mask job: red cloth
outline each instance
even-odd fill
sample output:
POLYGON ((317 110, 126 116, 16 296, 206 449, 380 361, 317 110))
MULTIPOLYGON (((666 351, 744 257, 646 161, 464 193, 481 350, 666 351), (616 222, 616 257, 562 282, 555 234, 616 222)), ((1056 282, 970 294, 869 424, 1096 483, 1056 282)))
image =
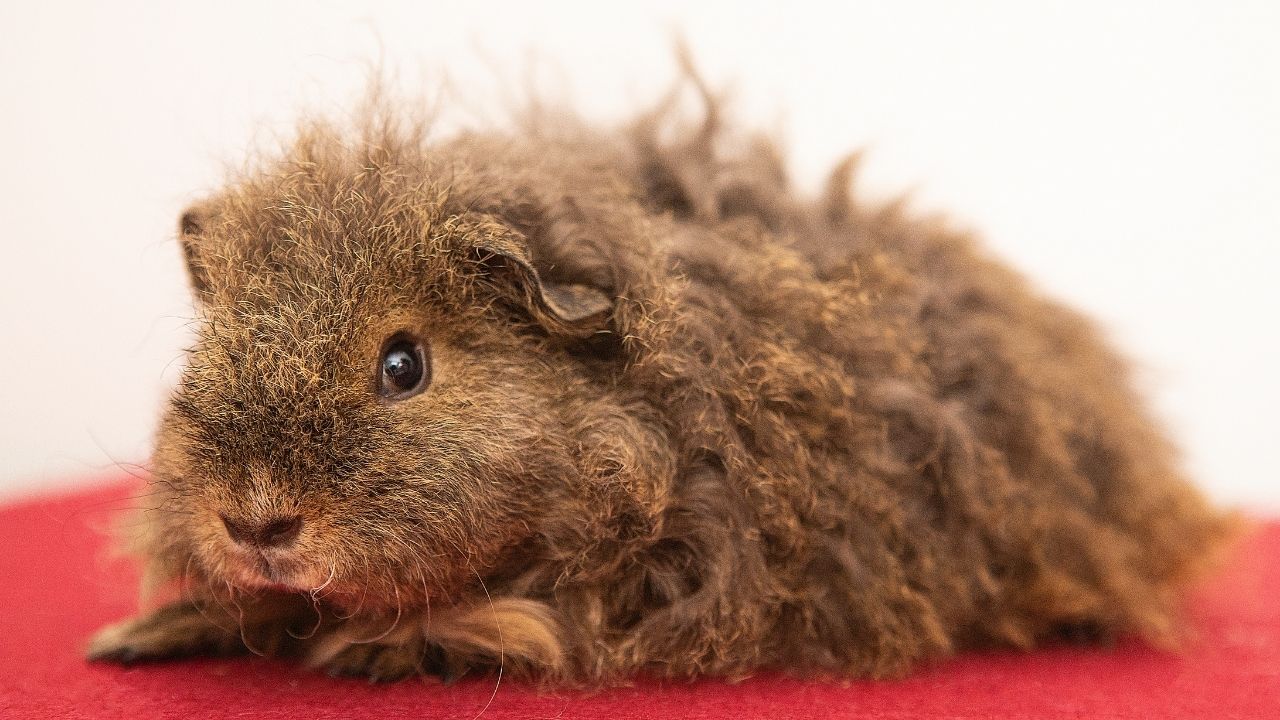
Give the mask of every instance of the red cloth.
POLYGON ((896 718, 919 717, 976 718, 1280 718, 1280 523, 1265 523, 1247 539, 1220 574, 1196 593, 1188 616, 1199 636, 1180 654, 1167 654, 1129 642, 1115 649, 1059 647, 1030 652, 968 653, 900 681, 835 684, 762 676, 734 685, 712 679, 691 684, 643 682, 634 687, 594 694, 541 694, 505 679, 495 691, 493 677, 466 679, 449 688, 428 680, 375 686, 359 680, 335 679, 282 662, 254 658, 192 661, 130 668, 85 663, 80 652, 87 637, 101 625, 133 612, 136 573, 106 552, 106 528, 115 511, 129 504, 130 487, 117 483, 107 488, 9 506, 0 513, 0 718, 286 718, 296 720, 339 718, 476 718, 592 718, 896 718))

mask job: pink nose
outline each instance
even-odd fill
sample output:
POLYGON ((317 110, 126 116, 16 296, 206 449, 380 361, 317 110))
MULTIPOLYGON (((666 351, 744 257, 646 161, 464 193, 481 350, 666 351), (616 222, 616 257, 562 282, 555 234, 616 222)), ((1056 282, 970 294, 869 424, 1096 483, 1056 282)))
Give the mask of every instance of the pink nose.
POLYGON ((244 520, 233 520, 220 514, 228 534, 232 540, 240 544, 265 548, 278 546, 286 544, 298 536, 302 525, 302 518, 296 515, 292 516, 272 518, 259 522, 244 520))

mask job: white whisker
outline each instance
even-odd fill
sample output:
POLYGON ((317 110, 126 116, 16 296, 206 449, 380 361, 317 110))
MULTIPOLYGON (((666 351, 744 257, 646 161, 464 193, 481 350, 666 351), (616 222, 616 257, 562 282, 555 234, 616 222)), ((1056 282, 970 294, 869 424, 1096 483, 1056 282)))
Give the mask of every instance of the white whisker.
POLYGON ((330 585, 334 580, 336 573, 336 564, 331 562, 331 570, 327 580, 319 586, 308 591, 311 595, 314 602, 318 600, 318 593, 330 585))
POLYGON ((497 631, 499 643, 499 666, 494 688, 486 704, 472 720, 478 720, 487 710, 495 699, 502 680, 505 663, 505 645, 500 621, 490 594, 482 578, 468 559, 468 565, 480 583, 488 601, 497 631))
POLYGON ((397 586, 394 582, 394 577, 392 587, 395 592, 397 609, 395 618, 392 624, 383 632, 375 637, 367 639, 351 640, 351 644, 367 644, 376 642, 382 640, 394 631, 400 622, 402 615, 402 608, 401 597, 397 586))

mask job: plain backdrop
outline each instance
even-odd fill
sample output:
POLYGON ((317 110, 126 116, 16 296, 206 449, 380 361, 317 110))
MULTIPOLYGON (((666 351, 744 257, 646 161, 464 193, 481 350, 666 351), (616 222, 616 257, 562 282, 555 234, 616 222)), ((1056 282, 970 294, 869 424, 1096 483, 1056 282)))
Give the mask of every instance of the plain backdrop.
POLYGON ((3 2, 0 16, 0 497, 80 482, 147 456, 152 423, 180 367, 191 312, 173 230, 179 212, 255 148, 271 145, 304 112, 339 113, 357 98, 373 67, 389 68, 426 95, 448 86, 460 116, 491 122, 531 85, 605 122, 652 103, 674 78, 672 35, 681 31, 713 86, 732 89, 731 111, 743 123, 777 133, 787 146, 796 187, 811 192, 831 164, 853 148, 869 150, 859 189, 872 200, 908 193, 919 212, 943 212, 1056 295, 1092 313, 1141 368, 1139 381, 1185 451, 1187 468, 1214 497, 1262 511, 1280 511, 1280 476, 1276 464, 1280 307, 1280 2, 883 2, 879 3, 399 3, 257 2, 245 3, 3 2))

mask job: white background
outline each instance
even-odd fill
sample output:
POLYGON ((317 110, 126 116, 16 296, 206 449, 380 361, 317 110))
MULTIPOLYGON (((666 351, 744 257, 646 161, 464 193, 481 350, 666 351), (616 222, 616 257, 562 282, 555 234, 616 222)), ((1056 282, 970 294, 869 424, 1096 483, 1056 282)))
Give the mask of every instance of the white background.
POLYGON ((672 30, 681 29, 712 83, 733 88, 736 116, 785 138, 798 187, 809 191, 838 156, 859 146, 870 149, 861 187, 871 199, 910 192, 916 209, 946 213, 1056 294, 1092 312, 1142 368, 1141 381, 1186 452, 1187 467, 1214 497, 1261 511, 1280 512, 1280 475, 1274 458, 1280 401, 1280 288, 1280 2, 1023 2, 997 2, 822 3, 407 3, 255 2, 249 3, 5 2, 0 12, 0 497, 101 478, 115 463, 145 459, 154 416, 179 367, 190 311, 173 230, 180 209, 305 110, 332 112, 347 106, 379 61, 408 78, 448 79, 479 117, 534 78, 545 94, 569 98, 589 117, 609 120, 654 100, 673 78, 672 30))

